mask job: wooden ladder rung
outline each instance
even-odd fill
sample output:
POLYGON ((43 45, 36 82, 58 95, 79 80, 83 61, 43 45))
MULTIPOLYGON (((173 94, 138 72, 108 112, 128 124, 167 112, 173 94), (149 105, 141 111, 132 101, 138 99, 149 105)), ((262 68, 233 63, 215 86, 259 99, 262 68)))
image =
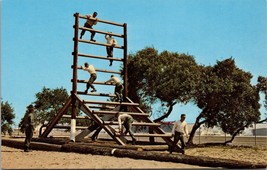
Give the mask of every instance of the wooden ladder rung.
MULTIPOLYGON (((160 124, 159 123, 155 123, 141 122, 133 122, 132 125, 135 126, 160 126, 160 124)), ((104 121, 104 125, 117 125, 120 123, 113 121, 104 121)))
MULTIPOLYGON (((169 133, 163 134, 152 134, 138 133, 134 133, 134 135, 133 133, 134 137, 166 137, 170 138, 173 136, 169 133)), ((131 136, 129 134, 125 135, 126 134, 122 134, 116 133, 115 136, 131 136)))
POLYGON ((113 105, 117 105, 132 106, 139 106, 139 104, 138 103, 134 103, 122 102, 123 103, 117 102, 111 102, 105 101, 107 102, 99 101, 95 101, 83 100, 84 103, 89 104, 102 104, 113 105))
MULTIPOLYGON (((79 39, 78 40, 79 42, 88 43, 97 45, 106 46, 111 46, 111 45, 104 43, 96 42, 87 40, 79 39)), ((124 46, 115 45, 114 48, 124 49, 124 46)))
POLYGON ((104 56, 97 56, 89 54, 85 54, 79 53, 78 56, 85 57, 94 58, 108 60, 121 61, 125 61, 121 58, 117 58, 104 56))
MULTIPOLYGON (((87 116, 76 116, 76 119, 91 119, 87 116)), ((71 115, 62 115, 62 118, 71 118, 71 115)))
MULTIPOLYGON (((93 84, 103 85, 107 85, 116 86, 113 84, 105 84, 105 82, 93 82, 93 84)), ((89 81, 87 80, 77 80, 78 83, 86 83, 89 81)), ((71 81, 73 82, 73 78, 71 81)))
MULTIPOLYGON (((63 129, 68 129, 72 128, 68 125, 57 125, 52 128, 63 129)), ((77 126, 76 125, 76 129, 86 129, 89 127, 77 126)))
POLYGON ((144 113, 130 112, 125 112, 111 111, 107 111, 99 110, 97 111, 95 110, 91 111, 95 114, 112 114, 116 115, 117 113, 122 114, 124 113, 135 116, 149 116, 149 114, 144 113))
POLYGON ((90 92, 86 93, 85 92, 77 91, 77 94, 89 95, 94 96, 98 96, 111 97, 115 97, 116 95, 115 94, 111 94, 99 93, 94 93, 90 92))

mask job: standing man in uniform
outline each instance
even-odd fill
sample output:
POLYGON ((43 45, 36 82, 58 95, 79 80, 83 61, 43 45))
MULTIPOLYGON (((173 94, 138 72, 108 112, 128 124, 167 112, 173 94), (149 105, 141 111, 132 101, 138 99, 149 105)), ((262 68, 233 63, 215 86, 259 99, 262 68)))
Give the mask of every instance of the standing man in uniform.
POLYGON ((111 75, 111 78, 104 83, 107 84, 115 84, 115 92, 114 92, 117 98, 117 101, 122 102, 123 100, 123 94, 122 94, 124 87, 121 83, 121 80, 117 77, 116 77, 113 75, 111 75))
POLYGON ((93 83, 96 79, 97 77, 95 69, 93 65, 89 65, 86 61, 86 64, 85 62, 83 67, 82 65, 82 69, 85 71, 88 71, 90 75, 90 77, 86 85, 86 88, 85 93, 88 93, 88 89, 91 87, 92 88, 91 92, 95 92, 97 91, 93 85, 93 83))
POLYGON ((30 105, 26 108, 28 109, 25 114, 23 120, 22 128, 24 131, 26 135, 26 137, 24 143, 24 152, 30 152, 30 143, 33 136, 34 128, 34 109, 33 105, 30 105))
POLYGON ((184 154, 185 150, 184 152, 185 144, 184 139, 184 135, 186 135, 188 139, 188 132, 187 123, 185 121, 186 116, 185 114, 181 114, 181 116, 180 120, 176 121, 174 124, 172 131, 172 135, 174 136, 174 140, 169 152, 172 153, 179 140, 181 141, 181 143, 182 153, 184 154))
MULTIPOLYGON (((116 47, 117 41, 111 36, 113 35, 110 35, 106 34, 105 37, 106 41, 107 39, 107 44, 111 46, 106 46, 107 57, 109 58, 109 57, 112 58, 113 56, 113 49, 115 45, 116 47)), ((112 66, 112 62, 114 61, 110 59, 110 65, 108 66, 112 66)))
POLYGON ((123 134, 123 129, 122 124, 125 128, 126 129, 124 133, 125 135, 129 132, 130 135, 132 139, 132 144, 135 145, 136 140, 133 135, 133 133, 131 129, 132 128, 133 118, 132 116, 125 113, 121 114, 118 117, 119 126, 119 130, 120 134, 123 134))
MULTIPOLYGON (((93 29, 92 26, 97 24, 97 20, 96 15, 97 17, 97 12, 94 12, 92 16, 90 15, 86 15, 87 19, 87 20, 84 25, 84 27, 93 29), (91 20, 94 19, 96 20, 91 20)), ((90 40, 94 42, 96 41, 93 39, 95 35, 95 31, 90 31, 91 33, 91 38, 90 40)), ((83 29, 80 35, 80 39, 82 39, 82 37, 85 33, 86 30, 83 29)))

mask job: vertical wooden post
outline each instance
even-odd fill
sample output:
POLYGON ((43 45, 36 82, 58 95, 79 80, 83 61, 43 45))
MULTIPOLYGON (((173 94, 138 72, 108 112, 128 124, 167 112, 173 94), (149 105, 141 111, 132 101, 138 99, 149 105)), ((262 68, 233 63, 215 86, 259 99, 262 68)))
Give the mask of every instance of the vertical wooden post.
POLYGON ((126 97, 128 97, 128 69, 127 65, 128 65, 127 61, 128 63, 127 58, 127 24, 125 23, 123 24, 124 32, 124 63, 123 61, 124 67, 123 66, 124 70, 123 68, 124 78, 124 92, 123 97, 124 95, 124 99, 125 101, 126 97))
POLYGON ((79 13, 75 13, 74 15, 75 19, 74 32, 74 43, 73 60, 73 83, 71 95, 72 101, 72 105, 71 122, 71 128, 70 139, 71 141, 75 141, 76 125, 76 118, 77 112, 76 107, 76 103, 77 85, 77 76, 78 58, 78 42, 79 24, 79 13))
POLYGON ((76 107, 75 102, 76 104, 76 98, 74 94, 78 93, 77 92, 77 76, 78 58, 78 42, 79 24, 79 13, 75 13, 74 15, 75 19, 74 31, 74 40, 73 38, 74 43, 73 60, 73 74, 72 95, 72 111, 71 118, 74 119, 76 118, 76 107))

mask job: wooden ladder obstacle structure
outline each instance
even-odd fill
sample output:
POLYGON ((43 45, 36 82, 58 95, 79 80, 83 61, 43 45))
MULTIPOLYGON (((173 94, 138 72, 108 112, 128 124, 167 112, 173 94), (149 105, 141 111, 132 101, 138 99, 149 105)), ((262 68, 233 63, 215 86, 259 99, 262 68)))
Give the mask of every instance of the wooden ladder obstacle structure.
MULTIPOLYGON (((128 91, 127 76, 128 78, 127 67, 127 23, 121 24, 99 19, 96 20, 99 22, 116 26, 123 27, 123 35, 119 34, 107 32, 99 30, 91 29, 79 26, 79 18, 86 19, 86 16, 82 16, 77 13, 74 14, 75 19, 74 32, 74 42, 73 63, 72 67, 73 71, 72 88, 71 96, 70 96, 56 116, 48 123, 44 132, 39 135, 44 138, 56 127, 59 120, 65 115, 70 107, 71 109, 71 129, 71 140, 81 141, 86 136, 98 129, 104 129, 110 137, 120 145, 126 145, 128 135, 121 135, 116 132, 114 125, 118 125, 118 122, 110 121, 119 113, 126 113, 130 115, 134 118, 133 126, 147 126, 153 130, 153 134, 145 133, 135 133, 134 137, 161 137, 165 141, 168 146, 172 145, 171 134, 168 134, 160 128, 160 123, 155 123, 149 119, 149 114, 143 112, 140 108, 138 103, 134 103, 127 95, 128 91), (123 62, 123 72, 117 71, 101 69, 96 69, 97 72, 113 73, 124 75, 124 85, 123 102, 98 101, 88 100, 83 100, 80 96, 88 95, 91 96, 114 97, 116 94, 92 93, 88 93, 77 91, 77 83, 86 83, 88 80, 77 80, 77 70, 82 68, 78 64, 78 57, 84 57, 105 60, 109 60, 111 59, 115 61, 123 62), (82 54, 78 52, 78 43, 87 43, 92 45, 109 46, 108 44, 80 39, 78 38, 79 34, 79 30, 83 30, 89 31, 93 31, 100 34, 109 34, 123 39, 123 46, 115 46, 114 48, 123 49, 123 58, 110 58, 88 54, 82 54), (87 115, 94 123, 76 136, 75 136, 75 124, 77 116, 77 107, 87 115), (119 111, 121 106, 127 109, 123 111, 119 111)), ((103 82, 94 82, 94 84, 103 85, 108 85, 103 82)))

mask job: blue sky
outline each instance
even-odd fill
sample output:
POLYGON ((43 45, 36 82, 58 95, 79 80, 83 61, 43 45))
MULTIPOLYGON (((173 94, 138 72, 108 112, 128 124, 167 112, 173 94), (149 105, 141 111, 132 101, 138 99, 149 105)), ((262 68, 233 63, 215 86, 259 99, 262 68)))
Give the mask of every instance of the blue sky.
MULTIPOLYGON (((1 30, 1 71, 2 75, 1 82, 2 87, 1 92, 2 100, 10 102, 15 110, 17 125, 26 110, 26 106, 35 100, 35 94, 41 91, 44 86, 49 88, 64 87, 69 93, 71 90, 72 66, 73 36, 74 32, 73 28, 74 20, 73 14, 77 12, 83 15, 98 11, 98 18, 121 23, 127 23, 128 37, 128 53, 133 53, 148 46, 152 46, 160 52, 165 50, 193 55, 199 64, 212 65, 218 61, 223 60, 232 56, 235 60, 238 67, 253 74, 252 84, 255 84, 258 76, 266 76, 266 56, 267 52, 266 33, 267 28, 266 5, 266 0, 157 0, 117 0, 111 1, 101 0, 7 0, 1 0, 2 9, 1 30)), ((194 122, 199 110, 190 104, 186 106, 177 106, 168 120, 177 120, 181 113, 187 113, 187 122, 194 122)), ((98 55, 105 55, 105 47, 92 49, 90 45, 86 44, 79 46, 80 52, 98 55)), ((110 68, 107 60, 89 60, 92 64, 103 69, 118 70, 121 64, 117 62, 110 68)), ((122 34, 122 30, 100 23, 93 28, 122 34)), ((99 72, 97 81, 104 81, 110 76, 99 72)), ((88 79, 88 73, 79 71, 79 79, 88 79)), ((95 39, 100 42, 105 42, 104 35, 96 34, 95 39)), ((106 89, 102 86, 96 86, 99 92, 104 91, 113 91, 113 87, 106 89)), ((114 56, 120 57, 123 53, 115 48, 114 56)), ((89 59, 79 59, 80 65, 89 59)), ((78 90, 84 90, 84 84, 78 86, 78 90)), ((89 38, 90 34, 86 33, 83 38, 89 38)), ((119 45, 122 45, 122 41, 118 39, 119 45)), ((80 20, 82 26, 85 20, 80 20)), ((267 112, 261 108, 262 113, 267 112)))

